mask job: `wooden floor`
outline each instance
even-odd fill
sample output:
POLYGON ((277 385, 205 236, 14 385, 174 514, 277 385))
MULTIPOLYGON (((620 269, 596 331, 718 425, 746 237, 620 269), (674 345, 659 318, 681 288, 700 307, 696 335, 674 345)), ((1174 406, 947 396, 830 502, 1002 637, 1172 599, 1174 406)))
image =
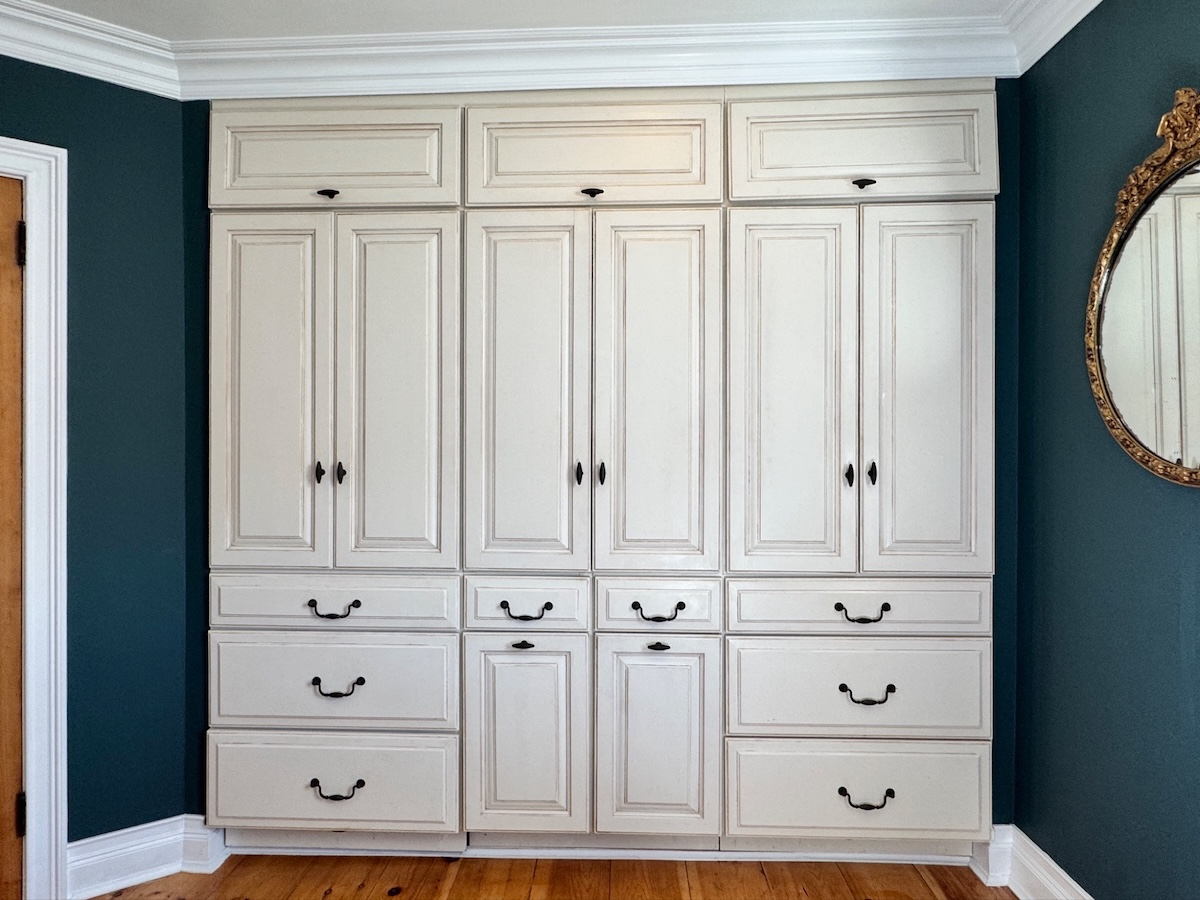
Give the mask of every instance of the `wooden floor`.
POLYGON ((234 856, 212 875, 179 874, 103 896, 116 900, 385 900, 394 896, 402 900, 799 900, 1016 900, 1008 888, 987 888, 965 867, 876 864, 723 861, 715 862, 466 859, 449 861, 437 858, 234 856))

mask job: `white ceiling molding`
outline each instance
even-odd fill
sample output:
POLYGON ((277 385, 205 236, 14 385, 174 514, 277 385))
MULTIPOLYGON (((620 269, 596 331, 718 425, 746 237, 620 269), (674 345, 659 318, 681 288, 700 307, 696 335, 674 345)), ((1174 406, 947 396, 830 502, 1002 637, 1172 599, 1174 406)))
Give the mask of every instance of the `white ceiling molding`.
POLYGON ((299 38, 168 41, 31 0, 0 0, 0 53, 175 99, 200 99, 391 94, 557 88, 867 81, 951 77, 1014 77, 1024 72, 1101 0, 1014 0, 1001 16, 796 23, 531 29, 299 38))

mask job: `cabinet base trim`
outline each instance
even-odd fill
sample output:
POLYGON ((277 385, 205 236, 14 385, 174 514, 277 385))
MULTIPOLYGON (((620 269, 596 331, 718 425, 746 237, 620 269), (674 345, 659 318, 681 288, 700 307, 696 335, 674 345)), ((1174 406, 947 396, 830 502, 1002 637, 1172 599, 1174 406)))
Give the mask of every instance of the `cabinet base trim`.
MULTIPOLYGON (((1010 833, 1011 864, 1006 883, 1020 900, 1092 900, 1092 896, 1076 882, 1043 850, 1018 828, 1009 826, 1010 833)), ((994 833, 992 843, 996 844, 998 835, 994 833)), ((997 826, 994 831, 998 832, 1002 826, 997 826)))

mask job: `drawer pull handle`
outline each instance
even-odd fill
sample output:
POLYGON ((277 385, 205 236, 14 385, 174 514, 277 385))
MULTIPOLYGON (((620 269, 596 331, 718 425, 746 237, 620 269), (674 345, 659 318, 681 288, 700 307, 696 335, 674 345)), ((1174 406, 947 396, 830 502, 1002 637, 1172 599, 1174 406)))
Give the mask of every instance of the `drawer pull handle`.
POLYGON ((351 685, 348 691, 342 692, 338 691, 330 692, 324 692, 321 686, 321 677, 313 677, 311 684, 316 687, 321 696, 332 698, 342 698, 350 696, 354 693, 356 687, 365 685, 365 678, 360 675, 351 685))
POLYGON ((522 640, 522 641, 512 644, 512 648, 520 650, 533 649, 535 645, 526 640, 522 640))
POLYGON ((539 620, 543 618, 546 612, 553 609, 553 604, 549 602, 544 603, 540 611, 537 615, 530 615, 526 614, 520 615, 515 615, 510 611, 510 607, 507 600, 502 600, 499 605, 500 607, 510 619, 521 621, 530 621, 539 620))
POLYGON ((841 683, 838 688, 840 692, 847 694, 852 702, 859 705, 868 706, 882 705, 886 703, 892 694, 896 693, 896 688, 894 684, 888 684, 885 689, 885 696, 881 699, 866 698, 861 700, 854 697, 852 690, 845 683, 841 683))
POLYGON ((661 642, 655 642, 655 643, 648 645, 647 649, 655 651, 665 651, 671 649, 669 645, 666 645, 661 642))
POLYGON ((331 801, 342 801, 350 799, 354 796, 357 789, 365 787, 365 781, 361 779, 356 780, 348 794, 336 794, 326 795, 321 789, 319 779, 313 778, 310 782, 310 787, 316 789, 319 796, 323 799, 331 801))
POLYGON ((890 788, 886 789, 883 802, 877 805, 868 803, 858 804, 854 803, 846 787, 842 786, 838 788, 838 794, 846 798, 850 806, 856 809, 867 811, 880 810, 886 806, 888 799, 893 799, 896 795, 894 790, 890 788))
POLYGON ((675 604, 674 611, 671 616, 646 616, 639 601, 635 601, 631 604, 631 608, 636 611, 643 620, 658 623, 666 622, 675 620, 680 612, 686 608, 685 602, 680 601, 675 604))
POLYGON ((881 605, 879 614, 875 618, 865 617, 851 617, 848 613, 845 606, 841 602, 837 602, 834 606, 835 612, 841 612, 848 622, 856 624, 867 624, 876 623, 882 620, 885 613, 890 612, 892 608, 889 602, 885 602, 881 605))
POLYGON ((334 613, 328 613, 324 614, 319 612, 317 599, 313 598, 308 600, 307 605, 313 611, 316 616, 326 619, 342 619, 348 617, 353 609, 358 609, 362 605, 360 600, 354 599, 347 607, 344 613, 340 614, 334 613))

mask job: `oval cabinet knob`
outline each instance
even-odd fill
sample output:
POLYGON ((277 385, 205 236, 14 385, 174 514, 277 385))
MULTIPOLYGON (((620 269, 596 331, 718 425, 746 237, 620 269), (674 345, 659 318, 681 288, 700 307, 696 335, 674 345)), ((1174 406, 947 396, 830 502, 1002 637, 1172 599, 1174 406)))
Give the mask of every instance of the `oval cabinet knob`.
POLYGON ((581 190, 581 193, 586 195, 593 199, 604 192, 604 190, 599 188, 586 188, 581 190))
POLYGON ((322 189, 317 191, 317 194, 331 200, 340 194, 340 191, 335 189, 322 189))

